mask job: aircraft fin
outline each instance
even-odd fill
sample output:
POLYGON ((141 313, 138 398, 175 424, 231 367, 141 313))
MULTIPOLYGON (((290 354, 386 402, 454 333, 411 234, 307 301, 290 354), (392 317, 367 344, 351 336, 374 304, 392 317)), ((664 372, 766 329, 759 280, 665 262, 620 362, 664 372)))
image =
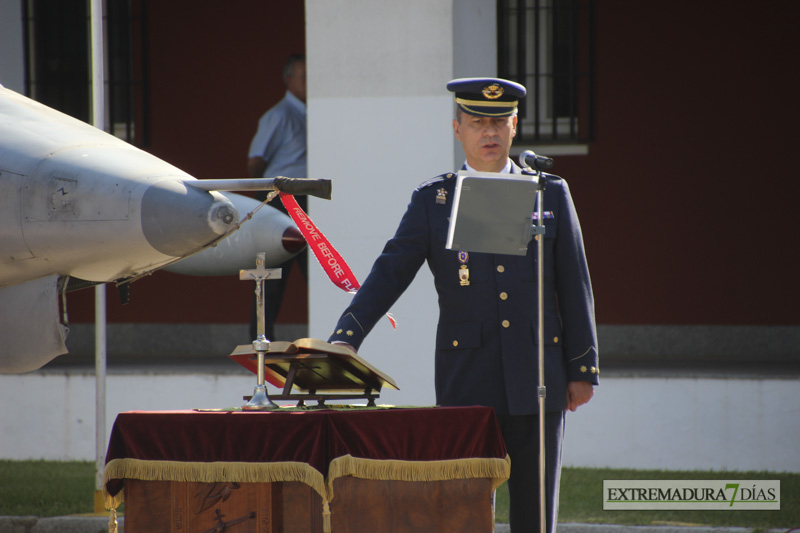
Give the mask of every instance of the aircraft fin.
POLYGON ((69 328, 62 324, 59 314, 59 303, 58 274, 15 285, 0 288, 0 308, 3 316, 0 322, 0 373, 21 373, 36 370, 57 356, 68 352, 65 343, 69 328))

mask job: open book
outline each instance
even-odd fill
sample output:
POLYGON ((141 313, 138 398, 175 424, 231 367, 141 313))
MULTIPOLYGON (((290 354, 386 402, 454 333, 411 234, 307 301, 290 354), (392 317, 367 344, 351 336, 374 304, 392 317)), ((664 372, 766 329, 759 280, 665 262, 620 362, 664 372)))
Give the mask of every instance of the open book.
MULTIPOLYGON (((265 380, 277 387, 285 387, 287 382, 297 390, 303 392, 362 392, 369 389, 379 392, 383 386, 399 390, 393 379, 371 365, 345 346, 311 338, 302 338, 293 342, 279 341, 269 343, 269 349, 265 354, 265 380)), ((252 372, 257 374, 257 355, 251 344, 237 346, 229 357, 252 372)))

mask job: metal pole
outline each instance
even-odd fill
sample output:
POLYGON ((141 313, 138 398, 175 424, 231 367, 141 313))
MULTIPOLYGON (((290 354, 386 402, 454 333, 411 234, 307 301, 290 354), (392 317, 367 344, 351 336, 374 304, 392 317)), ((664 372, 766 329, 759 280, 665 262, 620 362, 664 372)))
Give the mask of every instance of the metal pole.
MULTIPOLYGON (((539 420, 539 500, 540 522, 540 533, 546 533, 547 529, 546 500, 546 461, 545 438, 545 411, 546 389, 544 379, 544 234, 543 191, 545 187, 545 176, 538 168, 534 171, 537 178, 536 207, 535 211, 537 222, 535 231, 532 227, 532 232, 536 235, 537 247, 538 324, 538 387, 537 391, 539 420)), ((534 170, 525 162, 528 157, 532 158, 535 166, 542 164, 553 163, 549 159, 538 156, 532 151, 526 150, 519 157, 520 165, 527 170, 534 170)))
MULTIPOLYGON (((538 293, 538 390, 539 412, 539 447, 540 451, 539 464, 540 527, 542 533, 546 533, 546 502, 545 481, 546 477, 545 430, 545 407, 546 389, 544 381, 544 291, 543 244, 544 240, 543 223, 543 207, 542 182, 537 191, 537 224, 539 232, 537 234, 537 263, 538 269, 537 273, 538 293)), ((540 171, 539 176, 540 181, 545 179, 540 171)))
POLYGON ((105 510, 102 495, 102 486, 105 458, 106 445, 105 438, 106 429, 105 425, 106 413, 106 346, 107 342, 106 335, 106 285, 97 285, 95 289, 95 360, 96 382, 96 463, 94 512, 101 512, 105 510))
MULTIPOLYGON (((106 362, 107 349, 106 326, 106 286, 102 284, 95 287, 95 361, 96 383, 96 465, 94 511, 102 513, 105 509, 102 494, 102 486, 106 445, 106 362)), ((91 38, 92 106, 93 126, 105 131, 104 70, 103 33, 103 9, 102 0, 91 0, 91 38)))

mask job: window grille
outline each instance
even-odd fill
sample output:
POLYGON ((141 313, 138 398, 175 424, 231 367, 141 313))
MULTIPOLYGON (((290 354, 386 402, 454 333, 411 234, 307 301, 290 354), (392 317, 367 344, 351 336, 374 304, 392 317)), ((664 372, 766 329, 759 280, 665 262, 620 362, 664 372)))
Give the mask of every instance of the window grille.
MULTIPOLYGON (((27 0, 23 2, 26 67, 26 93, 35 100, 86 122, 91 122, 91 84, 90 17, 88 0, 27 0)), ((145 52, 145 0, 113 0, 104 3, 105 26, 106 130, 124 140, 140 146, 147 146, 145 122, 147 104, 144 86, 146 69, 145 52)))
POLYGON ((593 63, 593 0, 498 0, 498 68, 500 77, 516 81, 526 86, 529 92, 519 108, 517 141, 525 143, 586 143, 592 139, 593 63))

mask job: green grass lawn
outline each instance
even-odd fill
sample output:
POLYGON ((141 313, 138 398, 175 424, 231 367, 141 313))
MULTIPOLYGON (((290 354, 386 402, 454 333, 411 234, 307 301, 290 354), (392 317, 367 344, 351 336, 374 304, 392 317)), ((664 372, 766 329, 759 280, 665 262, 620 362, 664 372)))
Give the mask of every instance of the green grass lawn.
MULTIPOLYGON (((748 527, 759 529, 800 527, 800 474, 760 472, 701 472, 563 468, 560 498, 559 522, 604 523, 632 525, 661 525, 674 524, 748 527), (602 511, 602 484, 604 479, 648 479, 779 479, 781 483, 781 511, 602 511)), ((0 460, 0 516, 36 516, 43 517, 92 513, 94 502, 94 462, 11 461, 0 460)), ((505 483, 497 490, 496 509, 496 522, 508 523, 508 495, 505 483)))
POLYGON ((94 502, 95 466, 94 462, 13 461, 0 460, 0 516, 35 516, 44 517, 86 513, 94 512, 94 502))

